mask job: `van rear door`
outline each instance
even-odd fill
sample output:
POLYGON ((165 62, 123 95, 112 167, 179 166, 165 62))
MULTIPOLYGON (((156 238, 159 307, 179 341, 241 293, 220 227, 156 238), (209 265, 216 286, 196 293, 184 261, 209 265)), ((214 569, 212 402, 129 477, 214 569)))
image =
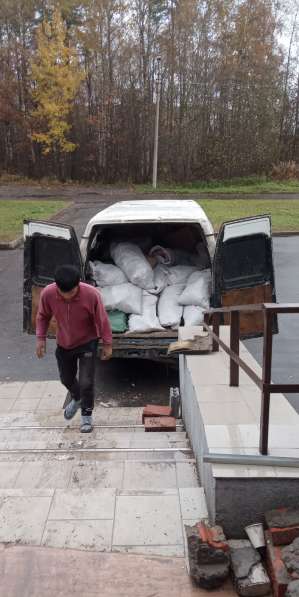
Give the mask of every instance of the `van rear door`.
MULTIPOLYGON (((271 219, 269 215, 264 215, 223 223, 218 235, 213 265, 212 297, 211 302, 213 307, 221 307, 255 303, 276 302, 273 259, 271 224, 271 219)), ((242 338, 259 337, 263 332, 263 317, 261 313, 245 313, 240 316, 240 329, 242 338)), ((277 331, 277 318, 274 323, 274 331, 277 331)))
MULTIPOLYGON (((54 275, 56 267, 65 264, 71 264, 77 266, 81 274, 81 279, 83 279, 83 269, 81 255, 79 246, 75 231, 71 226, 42 221, 24 220, 24 276, 23 299, 23 331, 31 334, 35 334, 35 322, 40 293, 43 288, 54 281, 54 275)), ((55 321, 50 321, 49 331, 49 335, 55 335, 55 321)))

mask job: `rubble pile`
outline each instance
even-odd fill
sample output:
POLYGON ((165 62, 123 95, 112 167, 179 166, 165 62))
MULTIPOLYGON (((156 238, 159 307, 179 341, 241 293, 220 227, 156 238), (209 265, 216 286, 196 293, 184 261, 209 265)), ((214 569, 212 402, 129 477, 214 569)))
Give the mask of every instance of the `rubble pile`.
POLYGON ((242 597, 260 597, 271 594, 275 597, 299 597, 299 509, 290 509, 283 508, 267 512, 265 516, 266 530, 264 531, 263 524, 250 525, 245 530, 251 540, 227 540, 220 526, 210 526, 206 521, 201 521, 193 526, 185 526, 188 548, 190 574, 196 585, 209 590, 220 587, 224 582, 230 573, 237 593, 242 597), (262 541, 254 543, 253 534, 249 532, 252 527, 260 527, 260 534, 262 541))

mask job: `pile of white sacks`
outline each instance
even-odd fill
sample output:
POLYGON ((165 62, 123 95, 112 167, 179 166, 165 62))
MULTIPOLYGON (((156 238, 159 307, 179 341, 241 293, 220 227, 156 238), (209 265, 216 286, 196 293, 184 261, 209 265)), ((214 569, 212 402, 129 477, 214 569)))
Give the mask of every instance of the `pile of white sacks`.
POLYGON ((128 332, 138 332, 161 331, 165 328, 178 329, 183 317, 185 325, 198 325, 202 323, 204 310, 208 308, 211 286, 211 274, 210 269, 199 269, 200 265, 166 265, 167 261, 171 262, 170 251, 155 246, 150 252, 150 258, 146 257, 140 247, 136 244, 125 242, 111 244, 110 251, 114 264, 98 261, 90 262, 92 272, 104 304, 107 311, 119 310, 129 315, 128 322, 128 332))

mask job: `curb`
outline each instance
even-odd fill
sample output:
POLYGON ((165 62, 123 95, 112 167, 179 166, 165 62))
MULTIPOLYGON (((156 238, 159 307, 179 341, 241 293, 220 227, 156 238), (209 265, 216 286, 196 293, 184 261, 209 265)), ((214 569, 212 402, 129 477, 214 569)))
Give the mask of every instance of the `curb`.
POLYGON ((23 238, 22 236, 8 242, 0 242, 0 250, 10 250, 20 247, 23 242, 23 238))

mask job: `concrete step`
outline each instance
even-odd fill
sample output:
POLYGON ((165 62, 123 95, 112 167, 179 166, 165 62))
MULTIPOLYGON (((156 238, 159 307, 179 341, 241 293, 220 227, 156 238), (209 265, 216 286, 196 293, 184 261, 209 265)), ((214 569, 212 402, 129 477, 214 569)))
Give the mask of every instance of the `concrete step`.
MULTIPOLYGON (((80 425, 80 419, 79 412, 72 420, 67 423, 63 416, 63 411, 56 410, 33 412, 20 410, 18 411, 3 413, 0 414, 0 429, 4 429, 14 427, 24 427, 53 428, 64 429, 68 427, 72 429, 74 428, 78 429, 80 425)), ((93 414, 95 428, 116 429, 120 431, 124 431, 133 429, 137 432, 144 432, 144 426, 142 423, 142 410, 134 408, 130 409, 126 408, 120 408, 106 409, 97 407, 93 414)), ((184 426, 181 419, 177 419, 177 432, 184 431, 184 426)))

